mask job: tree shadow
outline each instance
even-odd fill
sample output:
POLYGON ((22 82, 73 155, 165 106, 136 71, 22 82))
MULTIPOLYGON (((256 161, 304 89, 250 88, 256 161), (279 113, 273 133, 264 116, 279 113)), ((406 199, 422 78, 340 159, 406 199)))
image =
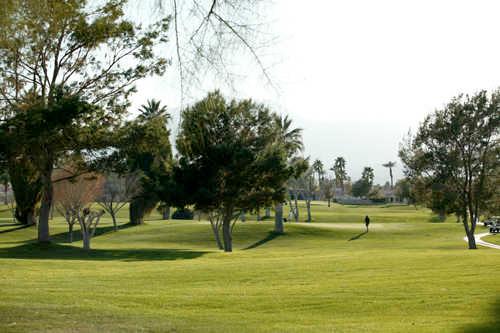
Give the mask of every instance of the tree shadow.
POLYGON ((491 321, 487 323, 481 324, 476 324, 468 325, 459 332, 468 333, 474 333, 478 332, 487 333, 496 333, 500 332, 500 298, 498 298, 494 304, 490 315, 491 321))
POLYGON ((265 244, 266 243, 273 240, 278 237, 284 235, 283 233, 277 233, 273 231, 270 231, 266 237, 252 244, 245 248, 242 249, 245 250, 253 249, 265 244))
POLYGON ((356 240, 360 238, 364 235, 368 233, 368 231, 365 231, 361 233, 355 236, 354 236, 347 241, 351 241, 356 240))
MULTIPOLYGON (((11 232, 18 230, 24 229, 27 228, 35 226, 33 225, 28 225, 14 224, 10 224, 11 227, 12 226, 18 226, 16 227, 5 230, 1 230, 0 233, 1 234, 11 232)), ((4 226, 9 226, 9 225, 1 225, 4 226)))
MULTIPOLYGON (((58 243, 68 243, 69 231, 51 235, 51 241, 58 243)), ((111 224, 110 226, 100 227, 97 228, 93 237, 93 238, 99 236, 110 233, 115 232, 114 228, 111 224)), ((73 242, 81 241, 82 237, 81 230, 77 229, 73 231, 73 242)), ((120 230, 127 229, 138 225, 133 224, 129 222, 130 223, 122 224, 117 226, 117 231, 120 230)))
POLYGON ((83 248, 53 243, 37 243, 32 242, 14 247, 0 249, 0 258, 15 259, 38 259, 61 260, 95 260, 97 261, 120 260, 128 262, 139 261, 164 261, 194 259, 200 257, 209 252, 203 251, 192 251, 177 249, 159 249, 153 248, 131 249, 98 249, 84 250, 83 248))

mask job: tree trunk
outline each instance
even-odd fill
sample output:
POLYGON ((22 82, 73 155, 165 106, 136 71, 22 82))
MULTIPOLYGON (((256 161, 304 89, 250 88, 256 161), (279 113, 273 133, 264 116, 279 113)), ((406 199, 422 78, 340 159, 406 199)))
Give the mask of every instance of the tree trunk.
POLYGON ((471 249, 477 249, 476 243, 475 240, 474 233, 470 231, 465 234, 467 234, 468 244, 468 248, 471 249))
POLYGON ((331 200, 332 199, 328 198, 328 206, 330 209, 331 205, 331 200))
POLYGON ((90 237, 89 232, 85 231, 82 233, 83 243, 83 248, 86 250, 90 250, 90 237))
POLYGON ((270 207, 266 207, 265 210, 265 214, 264 218, 270 218, 271 214, 271 209, 270 207))
POLYGON ((117 231, 118 230, 116 218, 114 210, 112 210, 111 209, 110 214, 112 218, 113 226, 114 231, 117 231))
POLYGON ((211 226, 213 231, 216 242, 217 245, 220 250, 223 250, 224 248, 220 238, 220 234, 219 229, 217 225, 211 221, 211 226))
POLYGON ((295 222, 299 222, 299 214, 298 201, 297 194, 296 194, 294 199, 295 205, 295 222))
POLYGON ((69 229, 68 232, 68 242, 71 243, 73 242, 73 224, 68 224, 69 229))
POLYGON ((283 205, 280 203, 275 206, 275 225, 274 232, 280 234, 284 233, 283 216, 283 205))
POLYGON ((260 222, 261 220, 260 212, 260 208, 258 208, 257 211, 257 217, 256 215, 257 222, 260 222))
POLYGON ((477 249, 477 248, 474 235, 474 231, 472 230, 470 230, 468 222, 467 213, 467 211, 466 208, 463 217, 463 223, 465 231, 468 241, 468 248, 471 249, 477 249))
POLYGON ((245 210, 242 210, 240 216, 240 218, 242 222, 246 222, 246 214, 245 210))
POLYGON ((311 215, 311 200, 309 199, 310 200, 306 200, 307 212, 307 222, 309 222, 309 224, 312 220, 311 215))
POLYGON ((50 159, 47 163, 41 176, 42 180, 42 200, 40 209, 40 213, 38 227, 38 242, 50 242, 49 220, 51 205, 52 207, 53 191, 52 180, 51 180, 53 165, 52 161, 50 159))
POLYGON ((166 207, 164 207, 162 211, 162 219, 165 220, 169 220, 170 216, 170 207, 168 206, 166 207))
POLYGON ((143 224, 143 209, 141 200, 132 200, 130 203, 129 207, 129 211, 130 219, 131 224, 138 225, 143 224))
POLYGON ((4 204, 7 205, 8 205, 8 197, 7 199, 8 193, 8 182, 5 182, 4 185, 4 204))
POLYGON ((35 206, 27 208, 28 207, 24 207, 24 209, 20 207, 16 207, 14 215, 17 221, 25 225, 34 225, 36 224, 35 211, 35 206))
POLYGON ((231 224, 231 217, 230 215, 228 216, 224 216, 223 224, 222 227, 223 233, 224 251, 227 252, 232 252, 232 245, 231 224))
POLYGON ((16 203, 15 214, 15 218, 21 223, 25 225, 36 225, 35 212, 35 208, 41 197, 41 182, 37 172, 32 169, 31 161, 23 159, 12 159, 14 160, 9 160, 8 169, 11 181, 11 186, 16 203))
POLYGON ((152 211, 159 201, 153 197, 138 197, 131 201, 129 206, 130 222, 135 225, 139 225, 144 223, 144 217, 152 211))

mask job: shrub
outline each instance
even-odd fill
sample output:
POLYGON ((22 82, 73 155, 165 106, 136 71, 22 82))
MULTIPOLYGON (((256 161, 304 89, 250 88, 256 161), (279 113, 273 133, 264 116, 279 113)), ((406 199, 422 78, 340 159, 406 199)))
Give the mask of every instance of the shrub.
POLYGON ((187 208, 180 208, 175 211, 172 216, 172 219, 185 220, 193 220, 194 216, 194 215, 193 211, 187 208))

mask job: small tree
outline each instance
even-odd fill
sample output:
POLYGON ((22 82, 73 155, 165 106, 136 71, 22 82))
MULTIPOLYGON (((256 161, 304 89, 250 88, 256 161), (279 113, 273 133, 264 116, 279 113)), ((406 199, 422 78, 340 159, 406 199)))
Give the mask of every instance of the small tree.
POLYGON ((54 188, 54 200, 56 209, 65 219, 68 225, 68 240, 71 244, 73 240, 73 226, 78 222, 78 216, 84 208, 86 206, 91 203, 99 196, 102 186, 103 180, 101 176, 93 174, 88 174, 70 178, 75 173, 69 169, 56 169, 53 174, 54 188))
POLYGON ((324 178, 321 184, 322 191, 325 198, 328 202, 328 207, 331 207, 331 201, 334 197, 335 191, 335 185, 334 187, 335 182, 332 179, 328 178, 324 178))
POLYGON ((83 210, 77 212, 76 216, 79 223, 82 235, 83 243, 83 248, 86 250, 90 250, 90 243, 91 239, 94 235, 99 223, 100 219, 105 212, 104 210, 97 212, 92 211, 88 208, 84 208, 83 210))
POLYGON ((101 195, 97 197, 97 202, 112 218, 114 230, 117 231, 117 224, 116 217, 118 213, 138 192, 140 188, 139 183, 139 177, 134 173, 126 174, 122 176, 115 173, 111 173, 106 176, 101 192, 101 195))

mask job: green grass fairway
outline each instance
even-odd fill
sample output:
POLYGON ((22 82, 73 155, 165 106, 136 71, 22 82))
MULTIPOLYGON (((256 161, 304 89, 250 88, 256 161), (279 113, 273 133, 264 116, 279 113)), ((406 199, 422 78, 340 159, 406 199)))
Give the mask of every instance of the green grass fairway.
MULTIPOLYGON (((323 202, 313 205, 313 223, 285 223, 286 235, 278 236, 271 233, 272 222, 239 222, 234 231, 234 253, 227 254, 216 250, 209 225, 203 221, 160 221, 156 215, 143 226, 123 225, 118 232, 111 231, 109 219, 105 220, 97 237, 92 240, 93 250, 88 253, 82 250, 79 238, 71 245, 65 242, 66 225, 59 217, 50 222, 54 241, 50 246, 40 246, 33 242, 37 232, 33 227, 17 229, 4 212, 0 221, 0 332, 354 332, 467 332, 500 332, 500 251, 488 248, 467 251, 462 225, 450 218, 446 223, 438 223, 427 210, 406 206, 335 206, 328 208, 323 202), (363 217, 370 214, 373 222, 368 233, 364 233, 363 217)), ((301 221, 305 216, 305 210, 301 210, 301 221)))
POLYGON ((483 237, 482 240, 483 240, 490 243, 500 245, 500 234, 494 234, 483 237))

